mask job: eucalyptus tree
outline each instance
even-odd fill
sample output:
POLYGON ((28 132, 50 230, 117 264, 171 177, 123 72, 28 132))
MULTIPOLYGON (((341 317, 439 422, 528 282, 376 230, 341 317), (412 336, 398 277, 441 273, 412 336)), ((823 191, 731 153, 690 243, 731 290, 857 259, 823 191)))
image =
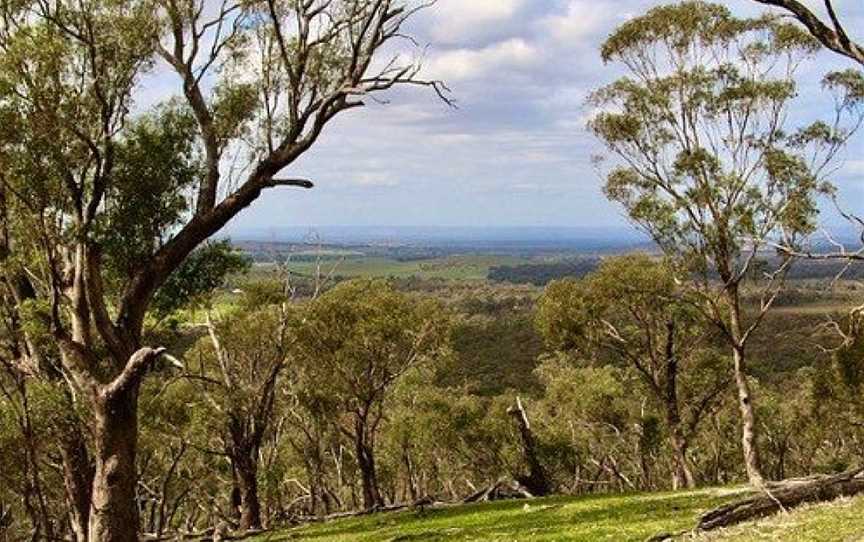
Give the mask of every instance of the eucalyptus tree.
POLYGON ((449 320, 440 305, 430 300, 418 300, 397 291, 383 281, 359 280, 340 284, 310 303, 301 316, 303 323, 296 327, 291 351, 292 359, 309 385, 308 395, 316 395, 318 407, 331 413, 339 431, 352 442, 356 461, 361 477, 363 504, 366 509, 379 508, 385 504, 380 490, 376 462, 376 442, 382 424, 385 420, 394 387, 410 369, 447 354, 450 330, 449 320))
POLYGON ((686 298, 686 292, 675 283, 673 270, 668 264, 646 255, 631 255, 604 261, 597 271, 580 280, 564 280, 551 283, 538 302, 537 325, 550 348, 593 364, 607 363, 631 368, 639 377, 657 414, 665 422, 671 451, 673 488, 695 487, 696 481, 688 455, 688 449, 703 419, 715 409, 729 386, 729 380, 711 345, 712 335, 701 315, 686 298))
POLYGON ((832 189, 825 180, 826 168, 850 134, 842 126, 860 99, 847 100, 861 76, 847 72, 825 76, 824 87, 846 105, 832 121, 793 127, 797 68, 818 49, 818 43, 795 25, 771 16, 749 19, 736 18, 724 7, 695 0, 656 8, 620 26, 602 45, 602 59, 622 65, 628 75, 592 94, 592 103, 600 109, 589 126, 620 162, 609 172, 605 186, 607 197, 623 206, 632 221, 648 232, 667 255, 684 271, 677 278, 691 287, 699 300, 697 305, 723 335, 731 352, 741 417, 744 463, 751 483, 762 484, 753 392, 748 376, 747 345, 769 311, 794 260, 790 253, 780 254, 759 277, 754 265, 774 243, 795 247, 814 227, 818 194, 832 189), (742 302, 742 290, 749 282, 757 291, 757 307, 745 307, 742 302))
MULTIPOLYGON (((849 25, 844 22, 845 18, 839 13, 832 0, 824 0, 824 6, 827 19, 807 5, 796 0, 755 0, 761 3, 781 8, 799 21, 813 37, 829 50, 864 67, 864 47, 858 38, 848 32, 849 25)), ((831 252, 820 251, 818 252, 798 250, 794 247, 782 246, 781 249, 812 259, 864 261, 864 219, 859 215, 849 211, 841 210, 843 217, 859 230, 859 241, 863 245, 854 250, 850 250, 843 244, 829 239, 838 250, 831 252)), ((835 102, 835 109, 839 111, 848 106, 845 102, 850 101, 858 106, 864 99, 864 77, 851 71, 846 73, 850 81, 850 91, 845 101, 835 102)), ((848 346, 854 346, 856 335, 862 333, 860 329, 864 304, 852 310, 848 318, 847 331, 840 334, 848 346)))
POLYGON ((211 411, 210 422, 217 425, 205 434, 218 436, 221 448, 231 464, 234 487, 239 497, 239 528, 244 531, 262 529, 262 520, 258 486, 259 459, 265 439, 272 429, 276 398, 282 375, 288 364, 292 315, 287 306, 261 308, 248 314, 230 316, 217 323, 207 321, 208 335, 188 357, 190 378, 200 385, 198 407, 211 411))
POLYGON ((2 270, 28 358, 36 356, 34 345, 48 337, 57 346, 60 370, 78 400, 87 405, 95 464, 89 532, 90 541, 135 541, 139 523, 136 496, 137 399, 141 379, 165 350, 149 343, 146 324, 154 296, 193 251, 269 189, 280 186, 312 188, 307 180, 279 177, 281 173, 314 145, 327 125, 340 113, 362 106, 367 96, 400 85, 424 85, 444 96, 441 84, 418 79, 419 65, 409 55, 385 56, 384 49, 405 36, 403 25, 420 7, 393 0, 223 1, 214 4, 203 0, 65 1, 24 0, 0 5, 0 223, 5 231, 2 270), (142 119, 132 113, 152 96, 154 68, 162 62, 173 72, 174 89, 157 96, 158 106, 142 119))

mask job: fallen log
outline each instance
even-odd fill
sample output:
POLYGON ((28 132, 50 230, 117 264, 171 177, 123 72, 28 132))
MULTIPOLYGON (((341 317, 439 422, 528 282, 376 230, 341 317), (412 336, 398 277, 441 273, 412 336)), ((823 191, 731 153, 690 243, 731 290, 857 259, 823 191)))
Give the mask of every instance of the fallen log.
POLYGON ((504 478, 489 486, 479 490, 463 499, 463 503, 471 503, 493 501, 515 499, 530 499, 536 497, 526 487, 516 480, 504 478))
POLYGON ((352 518, 381 513, 389 513, 409 510, 413 510, 423 512, 427 509, 447 506, 447 504, 441 502, 430 496, 427 496, 410 503, 402 503, 367 509, 335 513, 324 516, 299 516, 293 519, 292 525, 302 525, 314 523, 319 523, 342 519, 352 518))
POLYGON ((805 504, 831 501, 841 497, 855 496, 864 493, 864 469, 860 468, 831 476, 820 476, 804 479, 769 484, 756 495, 716 508, 701 516, 695 530, 700 531, 707 531, 730 526, 740 523, 761 518, 805 504))

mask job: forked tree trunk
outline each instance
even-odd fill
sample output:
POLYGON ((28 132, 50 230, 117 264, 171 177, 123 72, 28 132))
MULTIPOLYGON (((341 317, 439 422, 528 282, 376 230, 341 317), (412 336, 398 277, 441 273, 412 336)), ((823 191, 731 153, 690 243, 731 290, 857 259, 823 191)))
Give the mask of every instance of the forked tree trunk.
POLYGON ((742 444, 742 449, 744 457, 744 463, 750 484, 756 487, 761 487, 764 483, 757 440, 758 439, 752 392, 747 378, 744 352, 743 348, 734 348, 733 353, 735 379, 738 393, 739 407, 741 416, 742 444))
POLYGON ((672 481, 673 489, 676 490, 683 488, 691 489, 696 486, 695 479, 689 465, 687 454, 687 444, 684 439, 680 434, 680 428, 676 428, 672 430, 671 442, 673 454, 674 468, 672 481))
POLYGON ((240 531, 260 530, 262 526, 260 501, 258 493, 257 474, 257 458, 253 457, 254 451, 243 450, 232 459, 234 466, 237 487, 239 491, 240 521, 240 531))
POLYGON ((357 459, 358 467, 361 473, 361 478, 363 497, 363 507, 368 510, 384 507, 384 502, 379 491, 374 453, 374 446, 367 436, 367 431, 365 421, 362 417, 358 417, 355 423, 355 448, 357 459))
POLYGON ((137 384, 109 398, 102 395, 94 401, 93 408, 95 421, 94 434, 95 469, 92 494, 92 505, 90 515, 90 542, 138 542, 139 519, 136 495, 136 470, 135 461, 137 442, 137 404, 138 386, 137 384))
POLYGON ((87 542, 94 472, 94 468, 85 445, 76 426, 67 434, 63 436, 60 445, 63 468, 64 482, 70 525, 75 542, 87 542))

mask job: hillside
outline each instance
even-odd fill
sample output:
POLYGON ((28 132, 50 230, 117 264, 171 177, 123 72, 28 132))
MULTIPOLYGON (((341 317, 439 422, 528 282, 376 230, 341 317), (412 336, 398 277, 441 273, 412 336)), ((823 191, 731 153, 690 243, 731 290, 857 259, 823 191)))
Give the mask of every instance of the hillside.
MULTIPOLYGON (((385 514, 332 522, 263 535, 252 540, 256 542, 291 540, 317 540, 337 542, 428 542, 461 541, 468 542, 579 541, 643 541, 661 532, 680 532, 692 527, 697 517, 706 510, 735 498, 744 490, 726 489, 704 489, 695 491, 646 495, 555 498, 462 506, 422 513, 416 512, 385 514)), ((723 531, 698 535, 686 535, 678 539, 706 542, 793 541, 831 542, 843 540, 859 540, 864 533, 860 518, 864 510, 864 498, 839 500, 827 505, 805 507, 787 514, 723 531)))

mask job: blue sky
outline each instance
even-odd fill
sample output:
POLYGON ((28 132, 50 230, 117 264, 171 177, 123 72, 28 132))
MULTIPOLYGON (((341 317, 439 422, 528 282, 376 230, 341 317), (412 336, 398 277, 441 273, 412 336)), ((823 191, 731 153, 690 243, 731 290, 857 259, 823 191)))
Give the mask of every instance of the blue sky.
MULTIPOLYGON (((229 233, 272 228, 344 225, 495 226, 588 226, 613 227, 625 224, 621 212, 602 197, 601 180, 591 167, 590 157, 600 149, 585 129, 585 94, 616 77, 616 72, 599 61, 597 50, 604 37, 618 24, 660 2, 641 0, 441 0, 416 19, 409 30, 420 42, 429 44, 425 65, 428 75, 447 80, 460 106, 450 110, 424 89, 399 90, 388 96, 389 103, 347 113, 329 127, 319 144, 289 169, 289 173, 315 179, 318 188, 309 192, 272 190, 230 226, 229 233)), ((852 143, 836 176, 846 202, 864 212, 864 136, 859 135, 852 143)), ((804 70, 801 106, 805 115, 818 114, 825 98, 817 89, 822 70, 851 65, 826 52, 804 70)), ((864 28, 864 5, 858 0, 837 0, 836 5, 849 21, 849 29, 864 28)), ((751 0, 726 1, 733 11, 742 14, 760 11, 751 0)))

